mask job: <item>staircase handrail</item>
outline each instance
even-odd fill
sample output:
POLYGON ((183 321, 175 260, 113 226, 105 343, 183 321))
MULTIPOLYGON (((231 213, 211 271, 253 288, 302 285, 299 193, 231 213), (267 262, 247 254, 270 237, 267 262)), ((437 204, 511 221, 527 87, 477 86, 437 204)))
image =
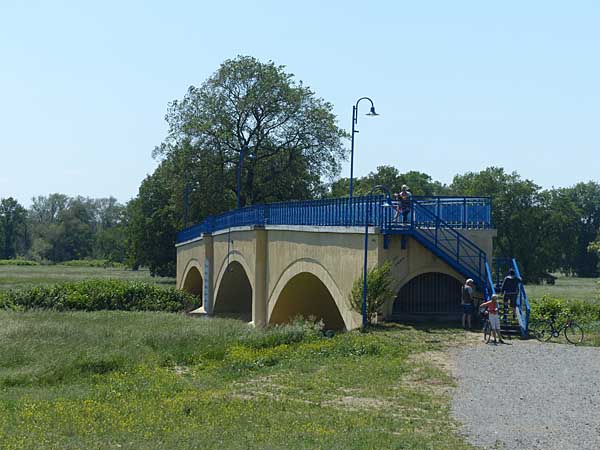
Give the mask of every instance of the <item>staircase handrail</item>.
MULTIPOLYGON (((438 245, 436 238, 435 246, 441 251, 456 259, 458 264, 466 268, 469 273, 474 273, 480 286, 485 289, 486 277, 483 273, 484 267, 484 263, 488 260, 484 251, 469 239, 460 233, 449 224, 439 217, 434 214, 426 208, 420 205, 418 201, 411 201, 413 212, 419 211, 432 219, 426 223, 435 223, 436 237, 438 228, 446 230, 452 235, 456 237, 457 243, 457 251, 453 254, 449 252, 444 248, 438 245), (461 244, 478 255, 479 265, 475 268, 469 265, 461 264, 460 257, 460 248, 461 244)), ((412 214, 411 229, 418 230, 421 228, 415 219, 415 214, 412 214)), ((421 235, 429 240, 427 234, 423 233, 421 235)))
POLYGON ((492 295, 496 294, 493 279, 490 268, 489 264, 486 257, 485 265, 487 280, 487 285, 485 289, 484 295, 486 300, 490 300, 492 295))
POLYGON ((530 314, 530 306, 526 292, 524 286, 517 262, 514 257, 511 262, 516 276, 519 281, 519 295, 517 301, 518 311, 521 316, 523 325, 521 330, 523 335, 526 335, 528 329, 530 314), (524 300, 525 311, 523 311, 523 302, 524 300))

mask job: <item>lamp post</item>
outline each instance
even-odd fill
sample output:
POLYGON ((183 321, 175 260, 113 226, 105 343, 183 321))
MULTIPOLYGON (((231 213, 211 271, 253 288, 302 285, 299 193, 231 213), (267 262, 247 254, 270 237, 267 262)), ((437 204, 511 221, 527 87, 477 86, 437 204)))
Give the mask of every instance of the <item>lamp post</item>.
POLYGON ((357 100, 355 105, 353 106, 352 119, 351 147, 351 158, 350 189, 349 196, 351 200, 353 196, 353 166, 354 144, 354 134, 359 132, 355 128, 356 123, 357 125, 359 103, 363 100, 368 100, 371 105, 370 112, 365 115, 370 116, 375 116, 380 115, 375 112, 374 102, 368 97, 362 97, 357 100))
MULTIPOLYGON (((367 325, 367 274, 368 240, 368 231, 370 216, 370 204, 366 204, 366 208, 364 250, 363 279, 362 313, 362 329, 365 330, 367 325)), ((385 185, 377 185, 371 189, 367 195, 366 200, 378 189, 386 193, 386 203, 381 205, 385 207, 391 207, 392 204, 390 191, 385 185)))

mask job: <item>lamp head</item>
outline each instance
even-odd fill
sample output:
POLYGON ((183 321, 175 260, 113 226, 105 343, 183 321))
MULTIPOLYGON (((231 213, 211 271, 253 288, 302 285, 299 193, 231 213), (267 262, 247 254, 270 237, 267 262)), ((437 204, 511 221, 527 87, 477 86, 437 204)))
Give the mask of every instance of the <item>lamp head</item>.
POLYGON ((377 116, 380 114, 376 113, 375 108, 376 107, 372 106, 371 105, 370 112, 365 115, 370 116, 377 116))

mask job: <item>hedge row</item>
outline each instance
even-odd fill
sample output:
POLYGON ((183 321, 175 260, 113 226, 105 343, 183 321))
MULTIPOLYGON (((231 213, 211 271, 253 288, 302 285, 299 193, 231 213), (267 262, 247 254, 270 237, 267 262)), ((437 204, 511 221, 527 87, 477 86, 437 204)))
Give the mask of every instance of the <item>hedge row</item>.
POLYGON ((36 261, 26 260, 14 259, 4 260, 6 259, 0 259, 0 266, 36 266, 40 264, 36 261))
POLYGON ((600 299, 594 302, 579 300, 566 300, 558 298, 544 297, 531 303, 531 320, 549 319, 552 316, 560 320, 571 318, 581 324, 585 324, 600 321, 600 299))
MULTIPOLYGON (((127 268, 126 264, 103 259, 85 259, 81 260, 73 260, 61 262, 55 264, 76 267, 86 267, 117 268, 127 268)), ((48 261, 44 261, 40 262, 31 260, 11 259, 8 260, 4 259, 0 259, 0 266, 37 266, 42 264, 45 265, 54 265, 55 263, 48 261)))
POLYGON ((90 280, 30 288, 29 289, 0 292, 0 308, 19 310, 36 309, 51 309, 61 311, 77 310, 90 311, 104 310, 177 312, 192 310, 198 303, 197 298, 187 293, 171 288, 163 288, 147 283, 116 280, 90 280))
POLYGON ((69 266, 74 267, 90 267, 113 268, 126 268, 126 265, 121 263, 107 260, 103 259, 84 259, 82 260, 72 260, 59 263, 61 265, 69 266))

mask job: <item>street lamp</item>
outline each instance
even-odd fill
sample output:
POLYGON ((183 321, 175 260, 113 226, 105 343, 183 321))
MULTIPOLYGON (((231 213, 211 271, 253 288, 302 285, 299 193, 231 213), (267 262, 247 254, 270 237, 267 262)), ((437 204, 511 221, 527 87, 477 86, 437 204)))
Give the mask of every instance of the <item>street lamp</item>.
MULTIPOLYGON (((362 329, 365 330, 367 325, 367 267, 368 245, 368 231, 370 216, 370 202, 366 206, 364 252, 363 281, 362 315, 362 329)), ((389 189, 383 185, 377 185, 371 189, 365 198, 366 202, 376 189, 385 192, 386 196, 385 203, 382 204, 383 207, 392 207, 391 195, 389 189)))
POLYGON ((357 123, 358 115, 358 109, 359 103, 363 100, 368 100, 371 105, 370 112, 365 115, 370 116, 377 116, 379 115, 376 111, 372 100, 368 97, 362 97, 357 100, 355 105, 353 106, 352 119, 351 148, 351 162, 350 185, 350 200, 353 196, 353 166, 354 144, 354 134, 359 132, 354 128, 357 123))

